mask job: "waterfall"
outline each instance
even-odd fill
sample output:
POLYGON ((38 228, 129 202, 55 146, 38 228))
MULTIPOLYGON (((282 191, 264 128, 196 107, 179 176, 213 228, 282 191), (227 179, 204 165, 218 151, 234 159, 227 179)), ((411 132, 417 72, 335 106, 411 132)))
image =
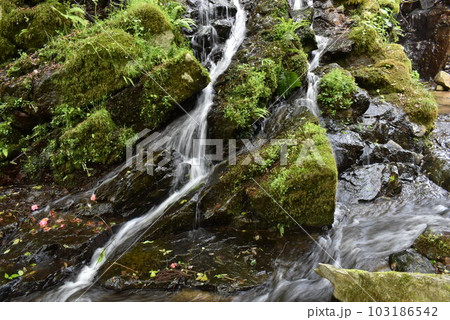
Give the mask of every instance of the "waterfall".
POLYGON ((316 35, 316 40, 318 47, 312 54, 312 60, 309 65, 307 77, 308 83, 308 87, 306 95, 306 98, 297 100, 301 105, 305 105, 314 115, 318 117, 320 113, 317 102, 318 88, 320 80, 320 77, 315 74, 314 71, 319 65, 321 57, 329 42, 328 38, 316 35))
MULTIPOLYGON (((210 75, 211 81, 207 87, 203 90, 198 99, 194 110, 191 115, 182 118, 176 121, 165 130, 163 134, 170 134, 170 140, 166 146, 179 152, 182 156, 185 163, 190 164, 189 182, 171 194, 164 202, 148 211, 145 215, 127 222, 121 228, 108 242, 103 248, 98 248, 93 255, 89 264, 84 266, 74 281, 68 281, 59 288, 45 296, 43 300, 52 301, 66 301, 76 294, 88 290, 103 265, 110 259, 117 255, 119 250, 124 250, 124 244, 132 245, 137 241, 140 233, 151 225, 156 219, 162 215, 169 206, 178 201, 208 176, 212 169, 210 165, 205 161, 205 148, 192 149, 194 139, 205 139, 207 135, 207 116, 212 106, 215 93, 214 85, 219 76, 229 67, 233 57, 244 40, 246 32, 246 13, 238 0, 229 0, 238 9, 229 39, 226 41, 221 60, 214 64, 213 55, 219 44, 214 43, 214 47, 207 56, 203 55, 202 62, 210 65, 210 75)), ((213 39, 216 35, 216 31, 210 23, 210 15, 214 15, 214 10, 210 10, 209 0, 201 0, 200 7, 200 28, 203 30, 210 29, 213 39)), ((184 170, 179 170, 178 175, 184 174, 184 170)))
POLYGON ((290 4, 292 9, 294 10, 298 10, 307 8, 312 7, 313 3, 313 0, 290 0, 290 4))

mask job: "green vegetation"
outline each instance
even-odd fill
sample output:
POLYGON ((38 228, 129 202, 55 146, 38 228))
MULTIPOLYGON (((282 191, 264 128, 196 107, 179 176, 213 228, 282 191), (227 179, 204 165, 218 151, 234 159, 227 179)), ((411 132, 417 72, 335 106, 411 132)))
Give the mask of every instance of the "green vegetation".
POLYGON ((320 82, 319 89, 318 102, 326 113, 334 114, 338 111, 349 109, 353 102, 353 95, 357 92, 358 88, 353 77, 341 69, 335 68, 323 76, 320 82))
POLYGON ((205 201, 210 204, 209 210, 221 212, 225 211, 230 215, 238 218, 242 216, 242 212, 256 214, 270 225, 275 226, 282 224, 289 227, 294 221, 278 206, 280 205, 299 223, 311 226, 321 226, 331 224, 333 220, 337 179, 337 173, 336 164, 324 129, 311 118, 300 118, 293 122, 293 127, 281 136, 280 139, 291 139, 296 145, 284 146, 287 150, 286 165, 281 163, 281 146, 277 144, 267 144, 260 150, 261 162, 252 162, 248 155, 243 155, 237 159, 237 165, 229 167, 228 171, 221 176, 219 181, 211 192, 214 198, 205 201))
POLYGON ((247 50, 253 54, 244 57, 240 65, 232 65, 230 69, 226 74, 226 81, 219 85, 218 92, 219 107, 223 114, 223 123, 217 124, 221 131, 221 137, 231 136, 239 132, 244 132, 249 129, 254 121, 269 114, 267 108, 270 101, 276 93, 282 97, 286 97, 296 88, 300 87, 305 83, 308 66, 308 58, 303 50, 301 42, 296 32, 303 24, 289 19, 285 1, 278 0, 273 2, 263 1, 258 3, 255 12, 261 12, 261 24, 268 28, 260 29, 251 37, 251 45, 247 50))
POLYGON ((250 66, 246 64, 241 65, 237 68, 238 74, 235 76, 234 85, 229 91, 228 104, 224 111, 225 117, 231 120, 239 127, 244 127, 259 118, 264 116, 268 113, 265 107, 277 86, 277 79, 279 68, 272 59, 265 59, 259 67, 250 66))
POLYGON ((120 159, 125 149, 126 140, 130 137, 131 132, 124 129, 119 130, 112 120, 108 112, 104 109, 99 109, 93 113, 85 120, 73 128, 66 131, 59 139, 52 142, 49 147, 49 152, 53 153, 50 158, 52 166, 57 177, 63 180, 67 179, 67 174, 83 169, 89 173, 89 165, 96 164, 110 164, 120 159))
POLYGON ((357 84, 361 87, 368 90, 372 95, 378 95, 382 98, 395 104, 406 112, 412 121, 425 126, 428 130, 432 130, 438 112, 436 103, 433 97, 419 82, 414 76, 410 61, 400 45, 391 43, 392 41, 396 41, 401 33, 396 17, 400 1, 394 0, 378 1, 380 7, 369 9, 360 7, 353 17, 356 23, 349 34, 349 38, 354 41, 354 51, 351 56, 358 61, 355 65, 351 63, 350 70, 355 78, 357 84), (373 63, 367 63, 368 59, 373 63))
POLYGON ((0 14, 0 63, 5 62, 9 58, 17 55, 19 50, 28 51, 40 48, 52 38, 60 33, 66 33, 70 30, 71 24, 70 20, 57 12, 66 13, 71 9, 66 5, 61 3, 56 0, 49 0, 32 7, 20 7, 10 2, 2 3, 0 14))
POLYGON ((19 83, 24 92, 30 92, 32 78, 42 76, 44 89, 40 89, 36 97, 40 102, 29 101, 29 106, 36 108, 30 111, 23 99, 2 94, 0 100, 1 140, 0 161, 10 160, 22 152, 25 170, 28 174, 50 169, 58 181, 67 180, 69 175, 80 170, 88 171, 88 165, 109 164, 120 160, 124 150, 124 139, 132 133, 131 129, 143 126, 155 128, 164 123, 173 112, 176 104, 184 101, 205 87, 208 81, 208 73, 194 57, 179 28, 192 26, 192 20, 182 18, 184 9, 180 3, 152 0, 133 0, 111 12, 109 16, 93 23, 84 19, 84 12, 80 7, 64 5, 55 0, 47 0, 30 7, 21 8, 22 1, 3 7, 0 34, 1 58, 19 57, 8 67, 8 80, 19 83), (36 116, 27 127, 17 126, 14 115, 17 111, 36 116), (112 96, 122 93, 127 105, 109 103, 112 96), (134 108, 134 117, 124 122, 131 103, 134 108), (156 85, 155 81, 165 84, 163 89, 156 85), (29 74, 34 70, 38 70, 37 76, 29 74))

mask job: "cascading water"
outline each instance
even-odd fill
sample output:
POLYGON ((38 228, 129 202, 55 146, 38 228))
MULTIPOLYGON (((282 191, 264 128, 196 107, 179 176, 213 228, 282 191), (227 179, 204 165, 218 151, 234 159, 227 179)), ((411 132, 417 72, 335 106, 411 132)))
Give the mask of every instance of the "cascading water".
POLYGON ((328 38, 316 35, 316 40, 318 47, 312 54, 312 59, 309 66, 307 77, 308 83, 308 87, 305 99, 299 99, 298 103, 307 107, 315 116, 319 116, 320 112, 317 103, 318 88, 320 80, 320 77, 315 74, 314 71, 319 65, 321 57, 329 42, 328 38))
MULTIPOLYGON (((205 161, 205 147, 193 149, 193 139, 205 139, 207 132, 207 116, 213 104, 214 94, 214 85, 217 79, 229 66, 234 55, 244 40, 246 29, 246 13, 238 0, 230 0, 237 10, 231 34, 224 47, 222 57, 216 64, 213 60, 213 54, 218 45, 215 43, 213 48, 208 55, 204 55, 203 63, 210 66, 210 74, 211 82, 202 92, 198 99, 193 113, 180 119, 167 128, 163 134, 170 135, 170 139, 165 148, 178 151, 182 156, 185 163, 190 165, 189 180, 186 184, 172 194, 161 204, 151 209, 143 216, 125 223, 117 233, 108 242, 103 248, 98 248, 92 256, 90 264, 85 266, 80 272, 74 281, 69 281, 53 292, 48 293, 43 299, 49 301, 66 301, 76 294, 88 289, 93 282, 98 272, 107 260, 118 254, 118 250, 123 250, 124 245, 136 242, 141 231, 145 230, 148 226, 164 213, 169 206, 178 201, 207 177, 211 170, 211 166, 205 161)), ((202 30, 209 29, 214 37, 216 32, 210 22, 209 16, 211 13, 209 0, 202 0, 200 4, 201 28, 202 30)), ((183 174, 184 170, 179 170, 179 175, 183 174)))

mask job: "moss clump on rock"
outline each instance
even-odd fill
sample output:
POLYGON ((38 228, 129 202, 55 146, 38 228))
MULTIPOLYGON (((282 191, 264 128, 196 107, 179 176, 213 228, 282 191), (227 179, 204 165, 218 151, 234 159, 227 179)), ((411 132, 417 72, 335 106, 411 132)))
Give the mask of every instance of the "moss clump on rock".
POLYGON ((156 35, 172 30, 172 26, 166 13, 158 6, 146 0, 133 0, 125 10, 117 14, 111 19, 110 24, 114 27, 119 28, 129 33, 134 35, 138 34, 147 38, 150 39, 156 35))
POLYGON ((337 111, 346 110, 353 104, 353 95, 357 92, 358 88, 352 75, 341 69, 335 68, 323 76, 320 82, 319 87, 318 102, 326 113, 333 114, 337 111))
POLYGON ((267 107, 271 99, 277 92, 281 96, 287 96, 292 90, 305 84, 308 67, 308 60, 296 31, 302 25, 289 18, 286 1, 278 0, 274 1, 260 1, 256 3, 248 24, 250 37, 245 41, 241 49, 236 55, 237 59, 217 84, 217 100, 218 110, 214 110, 211 118, 212 137, 225 138, 241 134, 249 129, 255 120, 268 114, 267 107))
POLYGON ((239 65, 236 69, 237 73, 233 77, 233 86, 227 87, 226 94, 228 97, 227 104, 224 108, 224 116, 231 121, 235 123, 238 128, 243 128, 253 121, 262 116, 266 115, 267 111, 265 107, 268 101, 277 87, 278 81, 278 75, 280 66, 270 59, 266 59, 262 61, 261 66, 251 66, 247 64, 239 65))
POLYGON ((73 128, 66 131, 50 145, 50 151, 52 154, 50 158, 55 175, 61 180, 65 180, 67 175, 78 170, 88 170, 88 165, 103 164, 110 164, 120 159, 124 152, 125 148, 126 139, 131 136, 131 132, 117 127, 111 118, 109 113, 105 109, 101 109, 94 112, 85 120, 73 128))
POLYGON ((416 240, 413 246, 418 252, 425 256, 429 259, 434 260, 445 261, 450 255, 450 235, 448 232, 440 233, 433 232, 432 230, 427 230, 424 234, 420 235, 416 240))
POLYGON ((110 29, 105 32, 95 34, 82 39, 75 38, 70 41, 65 49, 63 67, 60 71, 56 80, 60 86, 63 93, 63 102, 70 103, 75 105, 79 104, 83 105, 98 101, 108 94, 127 86, 127 78, 132 76, 131 72, 134 62, 131 57, 140 56, 140 48, 136 43, 131 35, 119 29, 110 29))
POLYGON ((330 265, 320 264, 315 270, 318 274, 327 279, 333 284, 334 288, 333 295, 339 300, 345 302, 428 302, 448 301, 450 298, 450 277, 446 275, 439 275, 416 273, 390 272, 370 272, 361 270, 347 269, 341 269, 330 265))
POLYGON ((27 51, 39 49, 54 36, 63 31, 68 31, 71 24, 70 20, 64 17, 59 13, 65 13, 69 10, 68 6, 55 0, 49 0, 32 7, 19 7, 12 4, 2 6, 1 11, 2 17, 0 21, 0 49, 1 54, 0 59, 0 63, 5 62, 6 59, 15 56, 19 50, 27 51))
POLYGON ((246 154, 237 159, 236 165, 231 165, 228 171, 221 175, 218 183, 213 186, 201 201, 207 216, 220 215, 224 213, 236 221, 240 218, 242 212, 254 214, 261 220, 262 225, 274 226, 278 224, 293 225, 292 219, 286 214, 285 210, 299 223, 311 226, 320 226, 332 224, 334 215, 337 180, 337 173, 336 164, 324 129, 317 124, 315 118, 307 114, 279 139, 290 139, 297 144, 286 147, 288 156, 283 161, 280 156, 282 147, 278 144, 266 144, 260 151, 261 158, 259 162, 251 162, 250 156, 246 154))

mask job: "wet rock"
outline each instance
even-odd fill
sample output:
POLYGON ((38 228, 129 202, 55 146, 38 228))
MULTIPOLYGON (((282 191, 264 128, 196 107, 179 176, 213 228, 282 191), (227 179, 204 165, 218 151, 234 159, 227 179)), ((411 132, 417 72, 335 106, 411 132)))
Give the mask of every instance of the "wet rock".
POLYGON ((430 141, 432 145, 426 150, 424 160, 423 169, 433 182, 447 190, 450 190, 450 132, 450 115, 444 114, 440 114, 434 131, 430 136, 429 142, 430 141))
POLYGON ((446 64, 447 58, 447 54, 450 44, 448 40, 450 32, 450 10, 443 0, 440 0, 433 6, 422 9, 413 4, 412 7, 407 5, 402 6, 403 16, 400 20, 401 25, 405 33, 400 42, 404 47, 415 68, 419 71, 421 77, 428 80, 434 77, 446 64))
POLYGON ((220 19, 222 20, 217 20, 213 22, 213 25, 216 30, 220 41, 222 42, 226 41, 229 37, 231 30, 232 26, 232 22, 230 20, 226 19, 220 19))
POLYGON ((398 144, 403 148, 409 150, 413 150, 420 153, 424 146, 424 141, 416 138, 422 136, 422 130, 418 131, 415 126, 409 121, 407 116, 403 111, 389 103, 373 100, 367 110, 363 115, 360 123, 355 125, 355 129, 359 131, 361 136, 365 140, 376 142, 383 144, 391 140, 398 144))
POLYGON ((447 73, 443 71, 440 71, 435 77, 435 79, 434 79, 437 84, 442 86, 448 89, 450 88, 450 74, 447 73))
POLYGON ((305 235, 297 233, 280 238, 278 231, 264 232, 256 231, 242 232, 230 229, 221 229, 215 228, 211 230, 200 229, 176 234, 167 234, 155 237, 151 231, 130 252, 125 254, 116 264, 112 266, 100 280, 101 285, 119 291, 134 289, 149 289, 170 290, 187 288, 205 291, 214 291, 226 296, 243 290, 247 290, 263 283, 273 271, 272 259, 274 254, 285 256, 303 253, 307 251, 311 244, 311 240, 305 235))
POLYGON ((338 193, 338 200, 347 203, 354 203, 372 201, 381 196, 392 196, 401 193, 401 185, 399 179, 398 167, 394 165, 374 164, 375 165, 359 166, 348 170, 341 174, 339 182, 338 193))
POLYGON ((366 112, 370 105, 371 100, 370 96, 367 91, 360 88, 358 88, 358 92, 355 94, 353 98, 353 102, 351 106, 352 111, 354 116, 360 116, 364 114, 366 112))
POLYGON ((345 131, 341 132, 338 132, 334 134, 328 134, 328 137, 333 150, 339 172, 342 172, 349 168, 354 164, 358 162, 363 153, 364 145, 361 138, 358 133, 351 131, 345 131))
POLYGON ((389 263, 393 271, 403 272, 426 273, 435 273, 435 270, 433 266, 430 261, 418 253, 413 249, 409 249, 389 255, 389 263))
POLYGON ((146 163, 147 159, 142 160, 146 164, 145 169, 138 169, 136 162, 133 166, 123 168, 115 177, 102 184, 96 191, 97 198, 99 203, 106 203, 110 204, 102 209, 96 206, 96 212, 100 213, 102 212, 109 213, 109 206, 112 206, 114 214, 126 217, 139 215, 148 210, 148 208, 156 204, 165 197, 172 186, 176 175, 175 169, 181 160, 180 155, 174 152, 169 156, 169 160, 166 164, 166 151, 162 151, 157 155, 152 163, 146 163), (151 171, 146 171, 151 167, 151 171))
POLYGON ((348 32, 346 32, 341 34, 330 40, 331 45, 329 45, 323 55, 322 59, 329 62, 338 60, 343 57, 352 52, 354 42, 348 38, 348 32))
POLYGON ((444 226, 439 230, 434 230, 428 229, 421 235, 417 239, 413 245, 414 249, 421 254, 431 260, 440 261, 449 264, 450 252, 450 230, 444 226))
POLYGON ((406 163, 412 163, 418 165, 421 161, 423 157, 422 155, 403 149, 400 145, 391 140, 390 140, 385 144, 380 144, 368 143, 364 149, 363 159, 365 163, 387 163, 391 162, 406 163))
POLYGON ((417 273, 389 272, 369 272, 361 270, 340 269, 330 265, 323 264, 319 264, 315 271, 320 275, 330 281, 334 287, 334 291, 333 295, 340 301, 349 302, 374 302, 372 301, 395 302, 406 301, 427 302, 448 301, 450 298, 450 277, 448 276, 417 273))

